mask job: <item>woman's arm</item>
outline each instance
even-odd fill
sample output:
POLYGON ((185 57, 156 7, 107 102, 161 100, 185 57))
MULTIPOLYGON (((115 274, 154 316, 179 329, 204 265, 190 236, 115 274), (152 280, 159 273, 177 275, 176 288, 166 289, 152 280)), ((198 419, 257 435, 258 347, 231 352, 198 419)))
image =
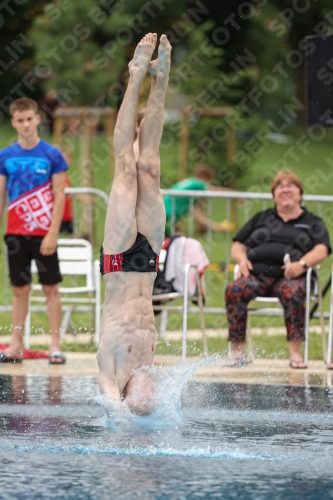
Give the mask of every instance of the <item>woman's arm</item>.
POLYGON ((235 263, 239 265, 239 269, 238 271, 237 278, 244 276, 246 277, 249 276, 250 272, 253 268, 252 264, 247 257, 247 247, 243 244, 237 241, 232 244, 231 250, 231 256, 235 263))
POLYGON ((299 261, 292 262, 284 272, 284 275, 289 278, 296 278, 304 273, 308 267, 313 267, 320 263, 326 259, 329 253, 327 246, 323 244, 317 244, 314 248, 305 254, 303 256, 299 261))

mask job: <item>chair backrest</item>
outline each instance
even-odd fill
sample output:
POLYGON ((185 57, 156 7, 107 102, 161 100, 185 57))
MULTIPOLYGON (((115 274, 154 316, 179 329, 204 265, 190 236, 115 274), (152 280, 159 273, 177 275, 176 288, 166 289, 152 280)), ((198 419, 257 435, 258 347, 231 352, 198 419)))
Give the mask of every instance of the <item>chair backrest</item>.
MULTIPOLYGON (((93 279, 93 255, 91 243, 84 239, 59 239, 57 249, 59 261, 60 271, 62 275, 72 275, 85 277, 85 287, 93 288, 94 284, 93 279)), ((35 261, 32 261, 32 272, 37 273, 37 267, 35 261)), ((63 289, 67 287, 62 287, 63 289)))

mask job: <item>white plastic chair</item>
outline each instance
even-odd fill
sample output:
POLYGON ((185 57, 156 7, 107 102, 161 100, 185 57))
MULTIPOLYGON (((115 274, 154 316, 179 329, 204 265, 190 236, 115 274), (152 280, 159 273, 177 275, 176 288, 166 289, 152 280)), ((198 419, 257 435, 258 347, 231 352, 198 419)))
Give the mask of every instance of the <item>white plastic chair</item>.
POLYGON ((182 361, 185 362, 187 353, 187 340, 188 318, 188 302, 191 298, 189 295, 189 277, 190 269, 193 268, 196 270, 196 277, 198 293, 198 305, 202 335, 204 352, 207 356, 208 350, 207 340, 206 336, 203 306, 203 299, 201 291, 201 286, 198 268, 191 264, 186 264, 184 267, 184 293, 174 292, 156 295, 152 296, 153 302, 153 309, 156 311, 169 312, 181 312, 183 315, 183 325, 182 329, 183 333, 182 342, 182 361), (164 302, 168 302, 177 299, 182 299, 184 303, 180 306, 169 306, 160 304, 158 305, 154 304, 155 301, 164 302))
MULTIPOLYGON (((307 268, 306 279, 305 315, 304 328, 305 337, 304 348, 304 362, 308 364, 309 335, 310 309, 310 302, 318 304, 321 328, 323 349, 323 358, 325 361, 326 355, 326 344, 323 307, 322 302, 322 298, 319 275, 317 271, 313 276, 315 277, 314 284, 314 288, 312 285, 312 278, 313 268, 307 268)), ((258 311, 262 314, 276 312, 277 308, 282 310, 282 306, 278 297, 255 297, 252 302, 264 304, 277 304, 277 307, 269 308, 264 307, 260 308, 247 308, 247 319, 246 332, 249 349, 250 352, 253 352, 252 345, 250 315, 251 311, 258 311)), ((239 266, 235 264, 234 273, 234 280, 236 280, 238 272, 239 266)), ((228 353, 231 354, 231 342, 228 343, 228 353)), ((316 270, 319 271, 319 266, 316 266, 316 270)))
MULTIPOLYGON (((71 286, 59 286, 59 290, 61 297, 62 308, 64 312, 61 328, 61 338, 64 337, 72 311, 84 311, 93 309, 95 318, 95 341, 98 345, 99 338, 101 303, 101 284, 99 268, 99 260, 93 261, 93 253, 91 243, 84 239, 58 239, 58 255, 61 275, 66 276, 72 276, 73 278, 71 286), (86 295, 83 297, 77 297, 82 294, 86 295), (76 283, 80 280, 80 284, 76 283)), ((30 348, 31 312, 33 302, 46 303, 46 297, 37 292, 42 292, 42 286, 39 284, 32 283, 29 304, 28 312, 25 323, 25 347, 30 348)), ((35 261, 32 261, 31 269, 32 275, 37 273, 37 267, 35 261)), ((46 310, 45 306, 40 307, 34 307, 34 310, 46 310)))

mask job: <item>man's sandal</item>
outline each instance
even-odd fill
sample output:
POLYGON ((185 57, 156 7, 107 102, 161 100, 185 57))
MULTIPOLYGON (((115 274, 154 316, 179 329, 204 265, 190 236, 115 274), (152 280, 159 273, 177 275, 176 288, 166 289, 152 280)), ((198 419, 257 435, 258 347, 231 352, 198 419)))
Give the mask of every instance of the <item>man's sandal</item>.
POLYGON ((20 363, 22 362, 22 358, 14 357, 8 357, 5 352, 1 351, 0 352, 0 363, 20 363))
POLYGON ((49 360, 49 364, 54 365, 62 365, 66 363, 66 358, 64 354, 60 351, 52 351, 54 352, 50 353, 48 360, 49 360), (54 358, 59 358, 55 360, 54 358), (60 361, 59 359, 60 357, 60 361))

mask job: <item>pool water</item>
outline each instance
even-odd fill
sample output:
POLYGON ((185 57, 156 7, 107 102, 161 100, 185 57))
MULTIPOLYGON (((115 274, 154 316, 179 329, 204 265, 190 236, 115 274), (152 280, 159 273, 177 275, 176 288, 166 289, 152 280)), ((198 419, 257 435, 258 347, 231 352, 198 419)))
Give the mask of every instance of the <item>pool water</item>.
POLYGON ((96 378, 29 376, 0 376, 0 499, 7 499, 147 499, 284 499, 333 499, 333 387, 272 386, 236 384, 199 383, 192 379, 188 384, 174 384, 171 390, 164 391, 167 404, 154 415, 145 418, 126 414, 107 420, 103 407, 98 402, 96 378), (179 399, 175 390, 175 385, 179 388, 179 399))

